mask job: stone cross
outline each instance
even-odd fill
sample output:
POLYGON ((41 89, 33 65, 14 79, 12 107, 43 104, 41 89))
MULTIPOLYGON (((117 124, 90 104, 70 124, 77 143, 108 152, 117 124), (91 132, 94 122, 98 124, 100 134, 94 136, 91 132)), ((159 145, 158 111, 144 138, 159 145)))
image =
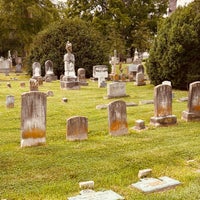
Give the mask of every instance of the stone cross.
POLYGON ((29 92, 22 94, 21 107, 21 147, 32 146, 36 146, 47 143, 46 142, 46 111, 47 97, 46 93, 35 91, 29 92))
POLYGON ((117 101, 111 102, 108 106, 108 118, 109 128, 109 132, 111 136, 118 136, 128 134, 128 125, 127 120, 126 103, 124 101, 118 100, 117 101))
POLYGON ((106 87, 106 79, 108 76, 108 67, 105 65, 95 65, 97 66, 93 66, 93 76, 94 78, 98 78, 98 87, 106 87))

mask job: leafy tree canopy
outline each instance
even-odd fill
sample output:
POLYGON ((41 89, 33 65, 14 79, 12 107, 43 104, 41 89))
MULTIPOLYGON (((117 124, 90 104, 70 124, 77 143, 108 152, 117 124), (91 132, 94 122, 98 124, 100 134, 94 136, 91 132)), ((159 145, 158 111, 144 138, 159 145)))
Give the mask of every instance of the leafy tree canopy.
POLYGON ((78 68, 85 68, 87 77, 92 76, 93 65, 104 64, 108 64, 108 51, 107 45, 104 40, 97 31, 92 28, 90 24, 80 19, 76 18, 72 20, 66 19, 61 21, 53 24, 48 28, 44 31, 38 34, 34 41, 29 55, 27 60, 30 74, 32 71, 31 67, 33 62, 40 62, 42 66, 43 74, 44 76, 44 64, 46 60, 52 60, 54 64, 54 70, 55 74, 59 76, 64 73, 64 66, 63 57, 66 52, 65 48, 67 40, 71 42, 73 47, 73 53, 75 56, 75 70, 77 71, 78 68))
POLYGON ((28 50, 29 45, 31 42, 33 37, 40 31, 46 27, 46 26, 54 21, 59 19, 58 12, 54 4, 52 4, 50 0, 10 0, 0 0, 0 31, 1 35, 0 42, 0 52, 2 55, 7 54, 7 50, 17 50, 21 54, 28 50))
POLYGON ((154 43, 151 49, 150 54, 149 61, 147 64, 147 71, 152 83, 155 85, 159 84, 165 80, 170 80, 174 88, 182 89, 186 89, 191 82, 198 80, 200 80, 200 40, 200 1, 195 1, 187 7, 177 9, 169 18, 162 20, 159 26, 157 38, 155 38, 154 43))

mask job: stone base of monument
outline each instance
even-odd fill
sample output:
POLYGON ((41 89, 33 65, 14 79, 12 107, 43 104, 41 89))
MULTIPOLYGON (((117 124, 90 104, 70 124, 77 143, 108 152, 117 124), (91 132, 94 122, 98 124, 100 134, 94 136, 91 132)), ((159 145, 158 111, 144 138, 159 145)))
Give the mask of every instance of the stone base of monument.
POLYGON ((88 83, 86 82, 79 82, 80 86, 88 86, 88 83))
POLYGON ((195 113, 190 112, 186 111, 183 111, 182 114, 182 119, 188 122, 189 121, 200 121, 200 114, 198 115, 195 113))
POLYGON ((124 197, 123 197, 111 190, 95 192, 94 190, 83 190, 79 193, 81 194, 74 197, 72 197, 66 198, 69 200, 124 200, 124 197))
POLYGON ((60 81, 60 85, 62 89, 69 89, 76 90, 80 89, 80 82, 76 80, 78 79, 75 77, 67 76, 63 76, 61 80, 60 81))
POLYGON ((22 138, 21 141, 21 147, 27 147, 36 146, 45 145, 46 143, 46 137, 41 137, 43 138, 22 138))
POLYGON ((159 192, 162 191, 171 189, 181 184, 180 182, 174 179, 170 178, 166 176, 162 177, 156 178, 148 178, 140 179, 140 181, 136 183, 130 185, 133 187, 145 193, 159 192))
POLYGON ((150 121, 150 125, 151 124, 155 126, 166 126, 175 125, 177 123, 177 119, 175 115, 167 115, 169 116, 157 117, 151 117, 150 121))

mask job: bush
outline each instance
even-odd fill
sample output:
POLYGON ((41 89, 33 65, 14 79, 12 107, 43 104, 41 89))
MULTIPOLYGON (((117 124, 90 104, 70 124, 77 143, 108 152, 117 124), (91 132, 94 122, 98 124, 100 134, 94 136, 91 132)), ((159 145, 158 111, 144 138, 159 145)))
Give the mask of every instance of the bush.
POLYGON ((32 62, 40 62, 42 69, 42 76, 45 70, 44 64, 47 59, 52 60, 54 64, 54 72, 58 77, 64 73, 64 64, 63 57, 66 52, 65 47, 66 43, 68 40, 72 43, 73 49, 73 53, 75 56, 75 70, 77 71, 78 68, 86 68, 86 76, 88 77, 92 76, 93 66, 99 64, 108 64, 108 53, 106 50, 106 45, 98 32, 93 29, 89 24, 79 19, 67 20, 66 19, 59 22, 52 24, 49 28, 42 32, 37 35, 31 47, 30 53, 27 59, 28 71, 30 75, 32 72, 32 62))
POLYGON ((200 14, 199 10, 200 6, 200 1, 195 1, 187 7, 182 8, 178 8, 171 16, 167 18, 162 20, 159 25, 157 37, 155 39, 151 49, 149 59, 147 63, 147 72, 149 77, 151 81, 154 85, 160 84, 163 80, 171 80, 173 88, 182 89, 187 89, 189 84, 194 81, 200 80, 200 53, 200 14))

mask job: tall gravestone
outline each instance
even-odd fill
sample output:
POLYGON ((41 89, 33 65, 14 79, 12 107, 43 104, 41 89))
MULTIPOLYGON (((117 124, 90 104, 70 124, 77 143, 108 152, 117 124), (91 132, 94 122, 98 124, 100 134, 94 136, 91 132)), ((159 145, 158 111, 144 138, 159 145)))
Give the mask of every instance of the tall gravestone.
POLYGON ((182 119, 186 120, 187 121, 200 121, 200 81, 198 81, 190 84, 188 98, 188 110, 182 112, 182 119))
POLYGON ((154 88, 154 117, 151 117, 150 122, 152 124, 156 126, 164 126, 173 125, 177 123, 177 119, 175 115, 172 115, 172 87, 168 85, 159 85, 154 88))
POLYGON ((109 128, 109 132, 111 136, 118 136, 128 134, 128 125, 127 120, 126 103, 124 101, 118 100, 117 101, 111 102, 108 106, 108 118, 109 128))
POLYGON ((71 141, 80 140, 84 140, 88 138, 88 119, 86 117, 76 116, 74 117, 72 117, 67 120, 67 140, 71 141))
POLYGON ((137 86, 141 86, 146 85, 145 79, 144 78, 144 74, 141 72, 140 72, 136 74, 136 80, 135 85, 137 86))
POLYGON ((71 89, 75 90, 80 89, 80 85, 78 79, 77 81, 77 76, 75 74, 75 57, 73 53, 72 52, 72 44, 68 41, 67 41, 66 46, 66 50, 67 52, 64 56, 64 71, 65 69, 64 75, 60 80, 60 85, 62 89, 71 89))
POLYGON ((21 107, 21 147, 32 146, 36 146, 47 143, 46 142, 46 111, 47 97, 46 93, 34 91, 22 94, 21 107))

